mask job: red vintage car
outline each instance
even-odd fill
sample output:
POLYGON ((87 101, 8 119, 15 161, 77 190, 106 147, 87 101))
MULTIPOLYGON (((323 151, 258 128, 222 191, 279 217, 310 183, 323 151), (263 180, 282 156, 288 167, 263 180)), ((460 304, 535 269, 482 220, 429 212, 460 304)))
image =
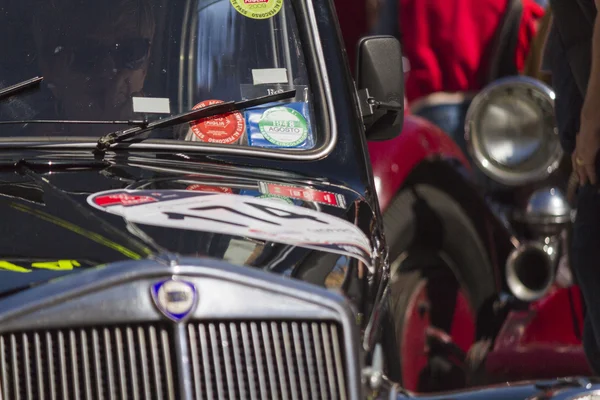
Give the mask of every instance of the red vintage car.
POLYGON ((570 277, 565 236, 574 213, 564 195, 569 174, 568 163, 563 162, 553 123, 551 90, 539 81, 523 77, 514 77, 495 82, 476 97, 469 114, 471 163, 448 135, 426 120, 406 113, 402 135, 390 141, 369 143, 369 148, 389 248, 394 282, 390 294, 390 339, 388 351, 400 352, 401 366, 388 372, 401 381, 407 389, 420 392, 436 391, 505 380, 544 378, 591 373, 581 347, 583 314, 580 293, 570 277), (513 164, 497 162, 502 146, 523 145, 523 126, 517 127, 514 136, 498 137, 493 130, 485 130, 485 123, 494 109, 518 101, 536 113, 540 127, 537 148, 530 142, 530 154, 520 154, 526 160, 513 164), (495 190, 485 191, 473 178, 473 169, 480 169, 497 184, 495 190))
MULTIPOLYGON (((568 234, 574 211, 567 200, 570 166, 559 146, 553 114, 554 93, 547 85, 533 78, 514 76, 497 80, 486 87, 474 98, 468 113, 466 127, 469 152, 465 154, 449 135, 424 119, 411 114, 407 104, 403 131, 397 138, 381 142, 369 142, 369 148, 378 196, 383 215, 392 268, 387 351, 400 353, 401 365, 388 365, 388 374, 410 391, 429 392, 502 381, 591 374, 581 346, 583 315, 581 296, 571 276, 568 261, 568 234)), ((345 46, 349 47, 366 21, 356 8, 338 6, 342 31, 348 32, 345 46)))

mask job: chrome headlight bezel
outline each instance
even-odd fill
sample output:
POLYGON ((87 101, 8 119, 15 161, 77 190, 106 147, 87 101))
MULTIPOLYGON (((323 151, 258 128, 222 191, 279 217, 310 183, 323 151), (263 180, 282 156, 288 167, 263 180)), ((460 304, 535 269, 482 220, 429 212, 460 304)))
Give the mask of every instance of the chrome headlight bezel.
MULTIPOLYGON (((474 162, 483 173, 495 181, 507 186, 519 186, 543 180, 557 169, 563 157, 563 151, 558 136, 554 114, 554 105, 555 93, 551 88, 542 82, 533 78, 524 76, 513 76, 497 80, 487 86, 474 97, 467 111, 465 122, 465 138, 468 150, 474 162), (483 142, 486 134, 485 128, 480 126, 483 113, 494 98, 505 93, 514 96, 522 96, 520 92, 531 97, 525 101, 539 103, 539 110, 541 118, 543 137, 552 140, 548 145, 551 149, 548 156, 541 159, 526 169, 504 165, 496 160, 490 155, 483 142)), ((532 153, 536 156, 539 149, 532 153)))

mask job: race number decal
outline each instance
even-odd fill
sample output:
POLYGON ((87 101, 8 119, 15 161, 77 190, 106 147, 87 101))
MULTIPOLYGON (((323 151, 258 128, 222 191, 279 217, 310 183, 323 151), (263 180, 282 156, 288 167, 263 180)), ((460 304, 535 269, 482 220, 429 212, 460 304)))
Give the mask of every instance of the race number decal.
POLYGON ((261 240, 271 241, 332 252, 357 258, 371 267, 371 246, 368 238, 358 227, 342 219, 320 212, 279 201, 240 195, 178 190, 113 190, 90 195, 87 200, 91 206, 103 211, 121 216, 131 222, 162 227, 227 234, 237 236, 246 236, 261 240), (144 202, 130 200, 141 198, 144 202), (118 199, 124 199, 119 204, 118 199))

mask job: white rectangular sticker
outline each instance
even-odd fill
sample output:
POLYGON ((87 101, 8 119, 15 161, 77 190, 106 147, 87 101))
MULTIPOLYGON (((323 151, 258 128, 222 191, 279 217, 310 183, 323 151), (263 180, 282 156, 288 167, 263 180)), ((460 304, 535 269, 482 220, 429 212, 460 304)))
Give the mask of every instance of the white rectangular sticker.
POLYGON ((169 98, 163 98, 141 97, 133 97, 133 111, 136 113, 155 113, 170 114, 170 103, 169 98))
POLYGON ((210 232, 276 242, 331 252, 354 257, 365 263, 368 267, 372 266, 371 244, 366 235, 355 225, 341 218, 306 208, 266 199, 239 195, 176 190, 124 190, 118 189, 93 194, 86 199, 90 205, 105 212, 119 215, 130 222, 169 228, 210 232))
POLYGON ((286 68, 272 68, 268 69, 252 69, 253 81, 253 85, 266 84, 274 84, 279 83, 286 84, 288 83, 287 70, 286 68))

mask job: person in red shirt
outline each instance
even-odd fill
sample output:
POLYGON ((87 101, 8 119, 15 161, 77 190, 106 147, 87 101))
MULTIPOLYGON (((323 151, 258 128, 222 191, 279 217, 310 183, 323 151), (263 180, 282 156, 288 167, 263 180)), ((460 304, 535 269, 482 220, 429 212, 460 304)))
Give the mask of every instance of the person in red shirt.
MULTIPOLYGON (((403 50, 411 65, 410 75, 406 83, 407 100, 411 103, 428 95, 441 92, 452 93, 476 92, 489 82, 487 78, 488 72, 493 66, 489 65, 497 46, 496 40, 511 0, 400 0, 400 30, 402 34, 403 50)), ((513 55, 515 73, 523 70, 531 42, 536 32, 536 26, 544 11, 534 0, 519 0, 522 4, 522 13, 518 29, 517 41, 513 55)))
POLYGON ((519 74, 523 71, 532 41, 537 31, 537 25, 544 13, 544 9, 534 0, 399 0, 399 28, 404 54, 410 63, 405 90, 412 113, 430 120, 452 136, 465 152, 464 129, 464 118, 472 97, 488 83, 503 76, 519 74))

